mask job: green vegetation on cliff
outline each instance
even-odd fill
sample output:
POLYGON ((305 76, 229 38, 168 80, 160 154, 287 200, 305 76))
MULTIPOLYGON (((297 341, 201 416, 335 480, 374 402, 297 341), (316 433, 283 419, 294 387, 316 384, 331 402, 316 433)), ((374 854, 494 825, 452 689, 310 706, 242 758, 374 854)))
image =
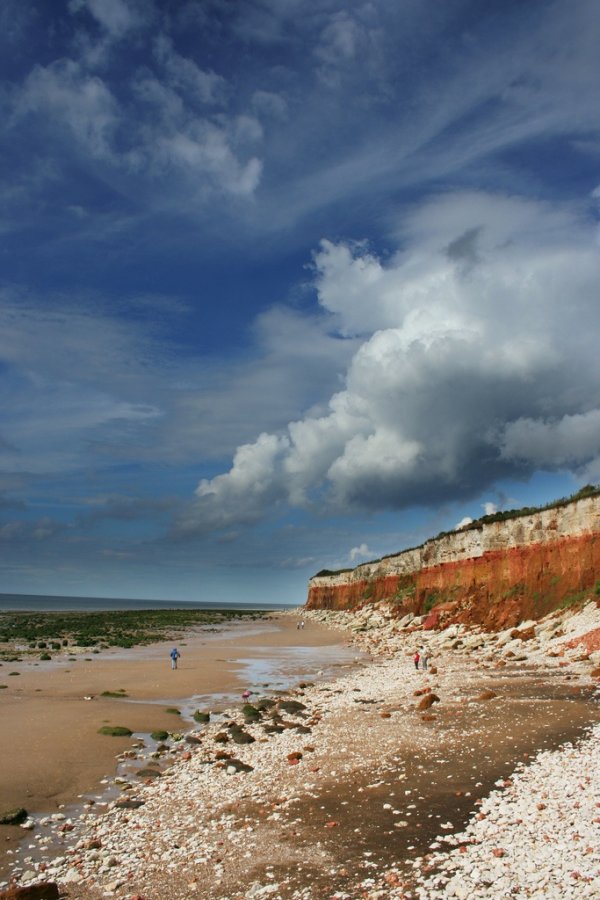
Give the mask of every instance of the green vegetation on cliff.
MULTIPOLYGON (((562 508, 570 504, 586 498, 600 495, 600 485, 594 485, 588 484, 573 494, 537 507, 525 507, 499 511, 482 517, 452 531, 443 531, 419 545, 401 550, 367 562, 361 563, 359 567, 373 565, 402 554, 421 549, 432 540, 437 540, 454 533, 480 529, 489 524, 530 516, 549 510, 562 508)), ((323 569, 311 577, 332 577, 354 571, 354 568, 344 568, 336 570, 323 569)))

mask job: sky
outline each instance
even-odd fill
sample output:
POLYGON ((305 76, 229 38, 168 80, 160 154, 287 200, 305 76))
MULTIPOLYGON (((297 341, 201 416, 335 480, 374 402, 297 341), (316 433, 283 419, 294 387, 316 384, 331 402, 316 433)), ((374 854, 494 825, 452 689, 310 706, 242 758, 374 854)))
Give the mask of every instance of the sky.
POLYGON ((600 103, 600 5, 594 0, 309 0, 3 0, 0 17, 0 591, 190 601, 304 603, 309 576, 391 554, 495 510, 547 503, 600 480, 600 103))

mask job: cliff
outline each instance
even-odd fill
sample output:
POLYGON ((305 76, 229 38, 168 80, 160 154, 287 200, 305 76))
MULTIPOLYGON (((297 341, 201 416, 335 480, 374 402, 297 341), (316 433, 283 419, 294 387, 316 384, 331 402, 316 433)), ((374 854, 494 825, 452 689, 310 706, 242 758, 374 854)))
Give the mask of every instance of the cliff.
POLYGON ((428 541, 419 547, 343 572, 317 575, 310 580, 307 609, 355 609, 374 601, 389 600, 400 618, 408 613, 427 616, 423 627, 436 628, 455 622, 479 625, 488 630, 496 630, 514 626, 526 619, 537 619, 562 606, 567 606, 595 593, 600 577, 600 493, 557 506, 502 521, 478 524, 428 541))

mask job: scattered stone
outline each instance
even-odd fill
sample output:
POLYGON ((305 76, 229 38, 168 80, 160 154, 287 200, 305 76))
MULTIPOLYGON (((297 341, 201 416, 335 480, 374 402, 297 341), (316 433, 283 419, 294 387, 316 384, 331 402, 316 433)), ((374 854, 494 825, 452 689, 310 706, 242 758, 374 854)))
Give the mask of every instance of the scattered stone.
POLYGON ((130 736, 134 733, 128 728, 123 726, 102 726, 98 731, 99 734, 111 736, 117 736, 122 737, 130 736))
POLYGON ((417 709, 420 711, 429 709, 433 704, 440 701, 439 697, 433 693, 429 693, 423 697, 417 706, 417 709))
POLYGON ((21 807, 17 807, 0 813, 0 825, 18 825, 24 822, 28 817, 27 810, 21 807))
POLYGON ((299 701, 291 700, 280 700, 278 704, 279 708, 292 715, 297 714, 307 709, 306 705, 299 701))
POLYGON ((57 900, 60 896, 58 885, 54 882, 39 882, 39 883, 26 886, 13 886, 4 891, 0 891, 0 900, 57 900))
POLYGON ((496 692, 492 690, 485 690, 478 695, 475 699, 478 701, 487 701, 495 698, 498 696, 496 692))
POLYGON ((113 808, 121 810, 134 810, 138 809, 144 805, 144 801, 132 799, 124 799, 116 802, 115 803, 113 808))
POLYGON ((238 759, 234 758, 230 758, 227 762, 226 767, 228 774, 241 773, 246 773, 254 771, 254 767, 243 762, 238 759))

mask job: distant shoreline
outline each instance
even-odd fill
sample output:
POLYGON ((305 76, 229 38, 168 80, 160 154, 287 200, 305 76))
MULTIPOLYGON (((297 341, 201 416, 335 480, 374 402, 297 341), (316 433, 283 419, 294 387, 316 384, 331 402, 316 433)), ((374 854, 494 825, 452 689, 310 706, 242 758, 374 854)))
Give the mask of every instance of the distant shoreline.
POLYGON ((186 610, 195 609, 216 611, 221 610, 233 610, 282 611, 296 608, 295 604, 251 603, 236 601, 231 603, 207 601, 184 601, 126 598, 113 598, 9 593, 0 593, 0 612, 41 612, 46 610, 55 612, 76 611, 106 611, 164 609, 182 609, 186 610))

